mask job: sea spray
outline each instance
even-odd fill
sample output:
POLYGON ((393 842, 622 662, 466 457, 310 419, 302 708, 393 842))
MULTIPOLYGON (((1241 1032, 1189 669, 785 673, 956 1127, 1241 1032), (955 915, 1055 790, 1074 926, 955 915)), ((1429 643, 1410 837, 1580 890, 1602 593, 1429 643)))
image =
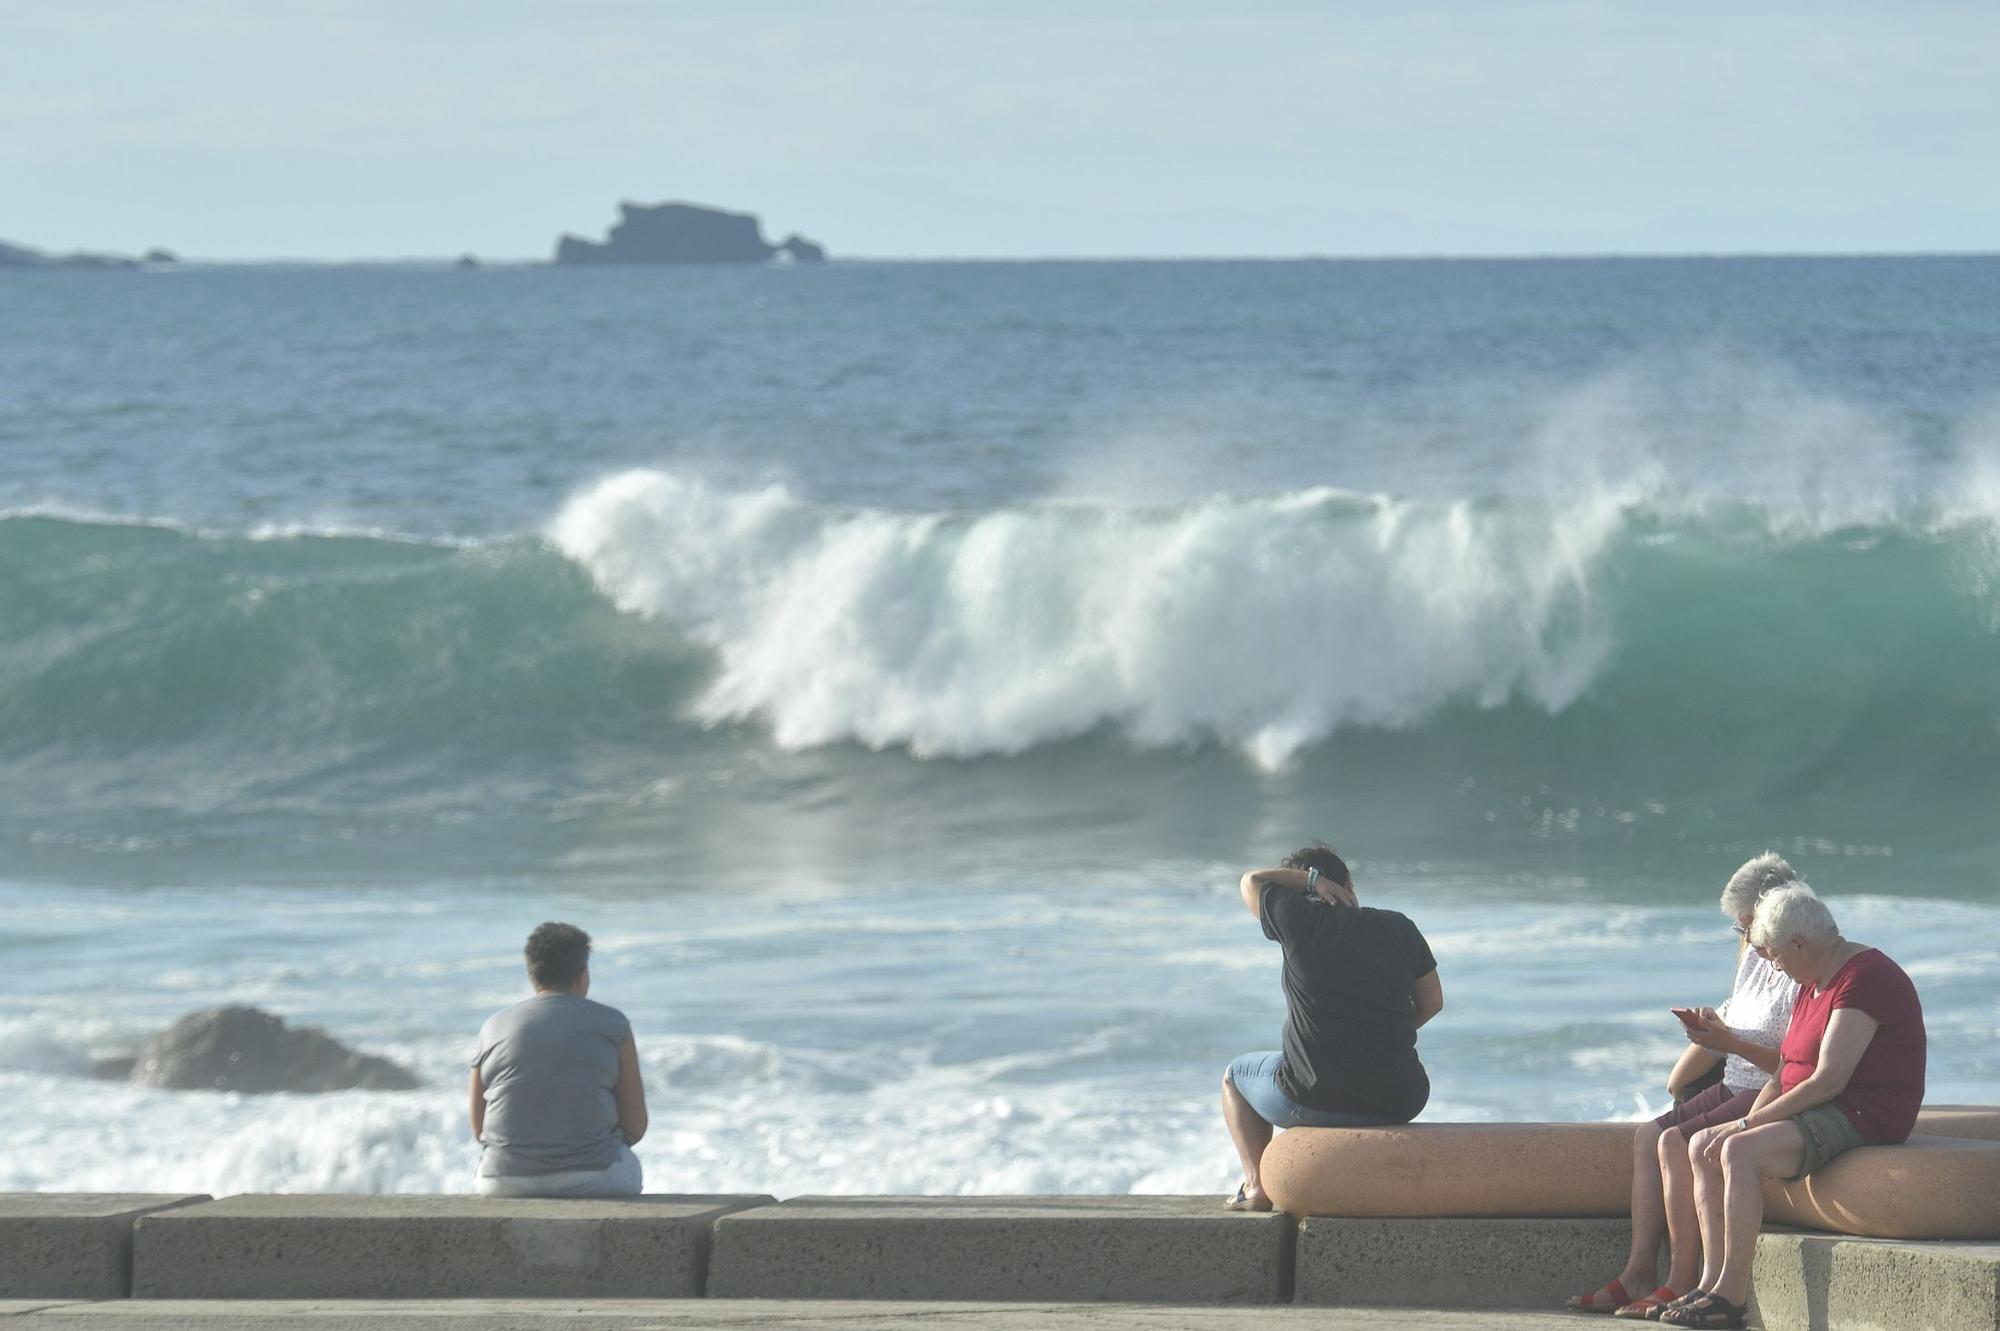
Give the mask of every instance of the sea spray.
POLYGON ((1577 502, 1403 499, 1318 489, 1175 506, 1049 503, 912 514, 811 503, 778 486, 731 491, 655 469, 623 473, 579 493, 551 519, 550 538, 429 544, 356 535, 243 536, 44 517, 0 518, 0 557, 20 573, 0 588, 0 756, 14 852, 63 875, 96 860, 298 853, 304 871, 432 863, 442 847, 454 872, 502 853, 639 867, 782 803, 795 833, 843 841, 906 817, 946 825, 980 808, 1026 836, 1139 803, 1177 836, 1203 834, 1177 807, 1255 820, 1254 802, 1350 810, 1391 838, 1484 854, 1514 843, 1704 841, 1730 827, 1858 845, 1982 844, 2000 752, 2000 619, 1993 593, 1995 520, 1969 489, 1963 506, 1821 531, 1743 503, 1684 512, 1582 487, 1577 502), (588 854, 563 846, 596 827, 588 854))
POLYGON ((648 469, 611 477, 572 500, 552 524, 551 537, 621 609, 665 622, 713 649, 719 667, 693 708, 703 722, 764 721, 788 749, 851 739, 924 757, 1014 753, 1111 725, 1146 747, 1221 740, 1273 767, 1344 726, 1410 727, 1456 697, 1495 707, 1517 696, 1556 712, 1590 683, 1611 645, 1591 584, 1619 521, 1617 509, 1589 501, 1570 508, 1400 501, 1327 490, 1162 509, 1046 504, 968 515, 906 515, 815 507, 778 488, 737 495, 648 469))

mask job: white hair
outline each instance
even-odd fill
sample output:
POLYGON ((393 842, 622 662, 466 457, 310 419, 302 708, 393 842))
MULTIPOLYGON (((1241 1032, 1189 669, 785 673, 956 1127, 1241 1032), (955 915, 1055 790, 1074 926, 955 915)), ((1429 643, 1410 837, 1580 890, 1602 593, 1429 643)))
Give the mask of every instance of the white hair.
POLYGON ((1767 893, 1779 887, 1799 881, 1799 876, 1789 863, 1773 851, 1768 850, 1745 863, 1730 877, 1721 894, 1721 908, 1723 913, 1733 919, 1753 912, 1759 900, 1767 893))
POLYGON ((1798 937, 1811 946, 1840 938, 1840 933, 1831 911, 1805 882, 1795 882, 1770 890, 1758 901, 1749 934, 1751 944, 1770 950, 1798 937))

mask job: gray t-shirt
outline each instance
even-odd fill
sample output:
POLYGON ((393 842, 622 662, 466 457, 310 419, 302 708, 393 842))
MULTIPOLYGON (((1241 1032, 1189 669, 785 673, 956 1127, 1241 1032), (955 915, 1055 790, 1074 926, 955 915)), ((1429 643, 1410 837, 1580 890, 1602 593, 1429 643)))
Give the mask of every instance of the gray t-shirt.
POLYGON ((618 1073, 618 1052, 632 1032, 627 1018, 615 1008, 572 994, 539 994, 495 1013, 482 1026, 473 1067, 479 1069, 486 1107, 479 1172, 484 1177, 523 1177, 608 1168, 618 1159, 625 1140, 619 1130, 614 1091, 618 1073))

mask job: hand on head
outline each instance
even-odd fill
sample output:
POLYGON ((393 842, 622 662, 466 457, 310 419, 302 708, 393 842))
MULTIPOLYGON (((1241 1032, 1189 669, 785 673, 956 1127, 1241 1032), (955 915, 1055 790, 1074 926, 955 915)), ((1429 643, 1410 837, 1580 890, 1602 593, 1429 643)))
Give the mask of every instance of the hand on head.
POLYGON ((1352 888, 1333 881, 1324 874, 1316 880, 1315 889, 1321 897, 1332 904, 1353 907, 1358 907, 1358 900, 1352 888))

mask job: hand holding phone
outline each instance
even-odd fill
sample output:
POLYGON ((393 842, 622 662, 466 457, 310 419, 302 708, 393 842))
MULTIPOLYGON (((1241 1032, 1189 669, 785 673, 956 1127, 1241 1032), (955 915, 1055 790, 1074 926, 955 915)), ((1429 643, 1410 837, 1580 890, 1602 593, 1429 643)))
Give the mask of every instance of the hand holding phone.
POLYGON ((1681 1021, 1683 1025, 1691 1031, 1698 1031, 1704 1028, 1705 1023, 1700 1013, 1696 1009, 1677 1007, 1673 1007, 1668 1010, 1681 1021))

